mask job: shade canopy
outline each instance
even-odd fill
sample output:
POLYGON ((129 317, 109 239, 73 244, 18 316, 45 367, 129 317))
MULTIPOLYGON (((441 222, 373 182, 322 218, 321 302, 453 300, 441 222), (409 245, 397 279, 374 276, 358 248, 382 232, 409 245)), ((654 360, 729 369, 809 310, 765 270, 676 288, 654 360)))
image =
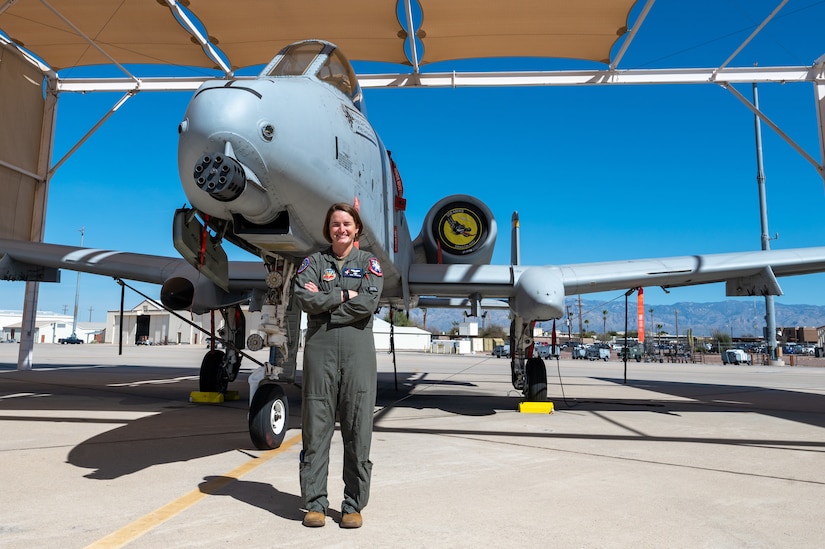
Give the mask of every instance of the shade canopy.
POLYGON ((628 17, 635 0, 526 0, 419 0, 414 9, 416 43, 414 56, 408 41, 406 3, 383 0, 196 0, 48 0, 18 0, 0 7, 0 29, 9 39, 29 51, 53 69, 104 64, 157 64, 232 69, 266 63, 285 45, 301 39, 320 38, 337 44, 350 59, 415 65, 455 59, 503 57, 557 57, 609 62, 612 47, 626 29, 628 17), (218 50, 217 59, 209 49, 218 50))

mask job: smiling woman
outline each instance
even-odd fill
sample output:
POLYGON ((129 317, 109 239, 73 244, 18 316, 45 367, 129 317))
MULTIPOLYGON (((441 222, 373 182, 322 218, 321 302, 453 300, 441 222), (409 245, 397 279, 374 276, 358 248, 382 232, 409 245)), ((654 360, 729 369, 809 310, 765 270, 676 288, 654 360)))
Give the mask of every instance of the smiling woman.
POLYGON ((302 495, 307 512, 303 524, 312 527, 323 527, 328 509, 327 484, 330 444, 337 417, 340 421, 344 447, 343 477, 345 484, 341 527, 361 527, 361 510, 368 504, 372 464, 369 459, 372 434, 372 417, 376 396, 376 355, 372 329, 373 319, 383 287, 383 274, 377 259, 372 254, 355 248, 355 241, 363 228, 359 213, 349 204, 339 203, 330 207, 324 220, 323 234, 331 246, 304 259, 297 272, 294 293, 297 303, 308 315, 302 379, 302 427, 304 446, 301 456, 300 475, 302 495))

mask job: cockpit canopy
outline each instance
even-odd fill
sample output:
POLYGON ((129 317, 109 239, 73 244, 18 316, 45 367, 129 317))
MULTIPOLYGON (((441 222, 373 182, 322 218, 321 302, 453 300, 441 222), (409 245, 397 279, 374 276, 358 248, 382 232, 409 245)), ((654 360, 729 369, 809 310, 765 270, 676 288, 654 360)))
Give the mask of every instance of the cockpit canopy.
POLYGON ((282 49, 270 63, 265 67, 260 76, 265 77, 315 76, 320 80, 333 86, 349 97, 359 111, 364 112, 363 95, 351 64, 337 47, 330 43, 318 40, 308 40, 294 43, 282 49))

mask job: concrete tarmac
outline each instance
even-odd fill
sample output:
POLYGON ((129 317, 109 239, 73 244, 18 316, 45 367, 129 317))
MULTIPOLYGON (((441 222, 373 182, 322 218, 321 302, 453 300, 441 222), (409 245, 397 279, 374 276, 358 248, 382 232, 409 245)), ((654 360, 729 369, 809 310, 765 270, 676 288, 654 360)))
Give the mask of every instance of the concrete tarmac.
POLYGON ((196 389, 203 346, 127 347, 119 357, 116 345, 35 345, 33 371, 16 371, 18 345, 0 343, 0 546, 5 548, 162 547, 502 547, 822 547, 825 532, 825 367, 628 363, 626 382, 623 362, 548 361, 548 394, 557 409, 553 414, 519 414, 519 394, 511 387, 508 361, 487 355, 466 356, 398 353, 396 390, 391 355, 379 353, 379 392, 372 457, 374 464, 372 493, 361 530, 342 530, 338 525, 342 493, 340 436, 333 438, 329 486, 332 507, 325 528, 303 528, 298 472, 300 441, 300 389, 289 386, 290 428, 283 447, 270 451, 254 450, 247 433, 248 360, 233 387, 241 392, 241 401, 218 404, 190 404, 189 393, 196 389))

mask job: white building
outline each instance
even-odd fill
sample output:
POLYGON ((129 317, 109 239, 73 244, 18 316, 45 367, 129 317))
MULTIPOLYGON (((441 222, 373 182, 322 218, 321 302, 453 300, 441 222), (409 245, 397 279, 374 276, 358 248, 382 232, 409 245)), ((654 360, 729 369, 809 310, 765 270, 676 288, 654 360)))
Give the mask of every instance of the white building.
MULTIPOLYGON (((123 325, 123 342, 127 345, 134 345, 139 343, 160 344, 205 344, 207 335, 173 314, 166 311, 146 299, 132 309, 124 310, 123 325)), ((431 334, 419 328, 395 326, 394 331, 395 348, 399 351, 429 351, 431 334)), ((375 317, 373 328, 376 350, 390 350, 390 326, 385 320, 375 317)), ((105 342, 118 344, 120 336, 120 311, 108 311, 107 316, 105 342)), ((211 314, 195 315, 184 311, 177 313, 209 332, 211 325, 211 314)), ((245 309, 246 323, 246 337, 257 329, 260 322, 260 312, 250 312, 245 309)), ((215 313, 215 327, 216 333, 223 325, 222 315, 215 313)), ((306 329, 306 317, 302 314, 301 331, 306 329)))
MULTIPOLYGON (((394 326, 394 344, 396 351, 419 351, 423 352, 430 350, 431 333, 425 330, 415 327, 404 327, 394 326)), ((376 350, 382 350, 386 351, 390 349, 390 324, 376 316, 373 323, 373 331, 376 350)))
MULTIPOLYGON (((183 318, 173 315, 148 300, 144 300, 135 307, 123 310, 123 341, 124 345, 149 344, 204 344, 208 336, 195 327, 191 326, 185 319, 189 320, 209 332, 211 327, 211 314, 196 315, 185 311, 176 312, 183 318)), ((119 344, 121 335, 121 319, 119 309, 107 312, 105 343, 119 344)), ((223 325, 222 315, 215 313, 215 331, 223 325)))
MULTIPOLYGON (((59 339, 72 335, 73 317, 46 311, 36 311, 34 343, 58 343, 59 339)), ((22 311, 0 311, 0 328, 2 332, 0 339, 7 342, 19 342, 22 328, 22 311)), ((104 328, 100 323, 78 322, 76 329, 76 336, 87 343, 93 341, 95 335, 99 333, 104 328)))
MULTIPOLYGON (((123 313, 123 341, 124 345, 149 344, 186 344, 205 345, 208 335, 184 320, 188 319, 209 332, 211 327, 211 314, 195 315, 185 311, 177 312, 182 318, 164 310, 147 299, 123 313)), ((37 343, 58 343, 58 339, 71 336, 73 317, 38 310, 34 340, 37 343)), ((120 336, 120 310, 108 311, 105 323, 78 322, 75 335, 87 343, 91 343, 97 335, 102 334, 101 341, 111 344, 118 344, 120 336)), ((394 326, 395 349, 399 351, 430 351, 431 333, 420 328, 394 326)), ((19 342, 22 322, 22 311, 0 311, 0 338, 5 341, 19 342)), ((390 349, 390 324, 376 316, 374 320, 373 330, 376 350, 386 351, 390 349)), ((245 311, 246 321, 246 336, 255 331, 260 321, 260 313, 245 311)), ((215 332, 223 326, 222 316, 215 312, 215 332)), ((302 327, 301 343, 306 325, 306 317, 302 315, 302 327)))

